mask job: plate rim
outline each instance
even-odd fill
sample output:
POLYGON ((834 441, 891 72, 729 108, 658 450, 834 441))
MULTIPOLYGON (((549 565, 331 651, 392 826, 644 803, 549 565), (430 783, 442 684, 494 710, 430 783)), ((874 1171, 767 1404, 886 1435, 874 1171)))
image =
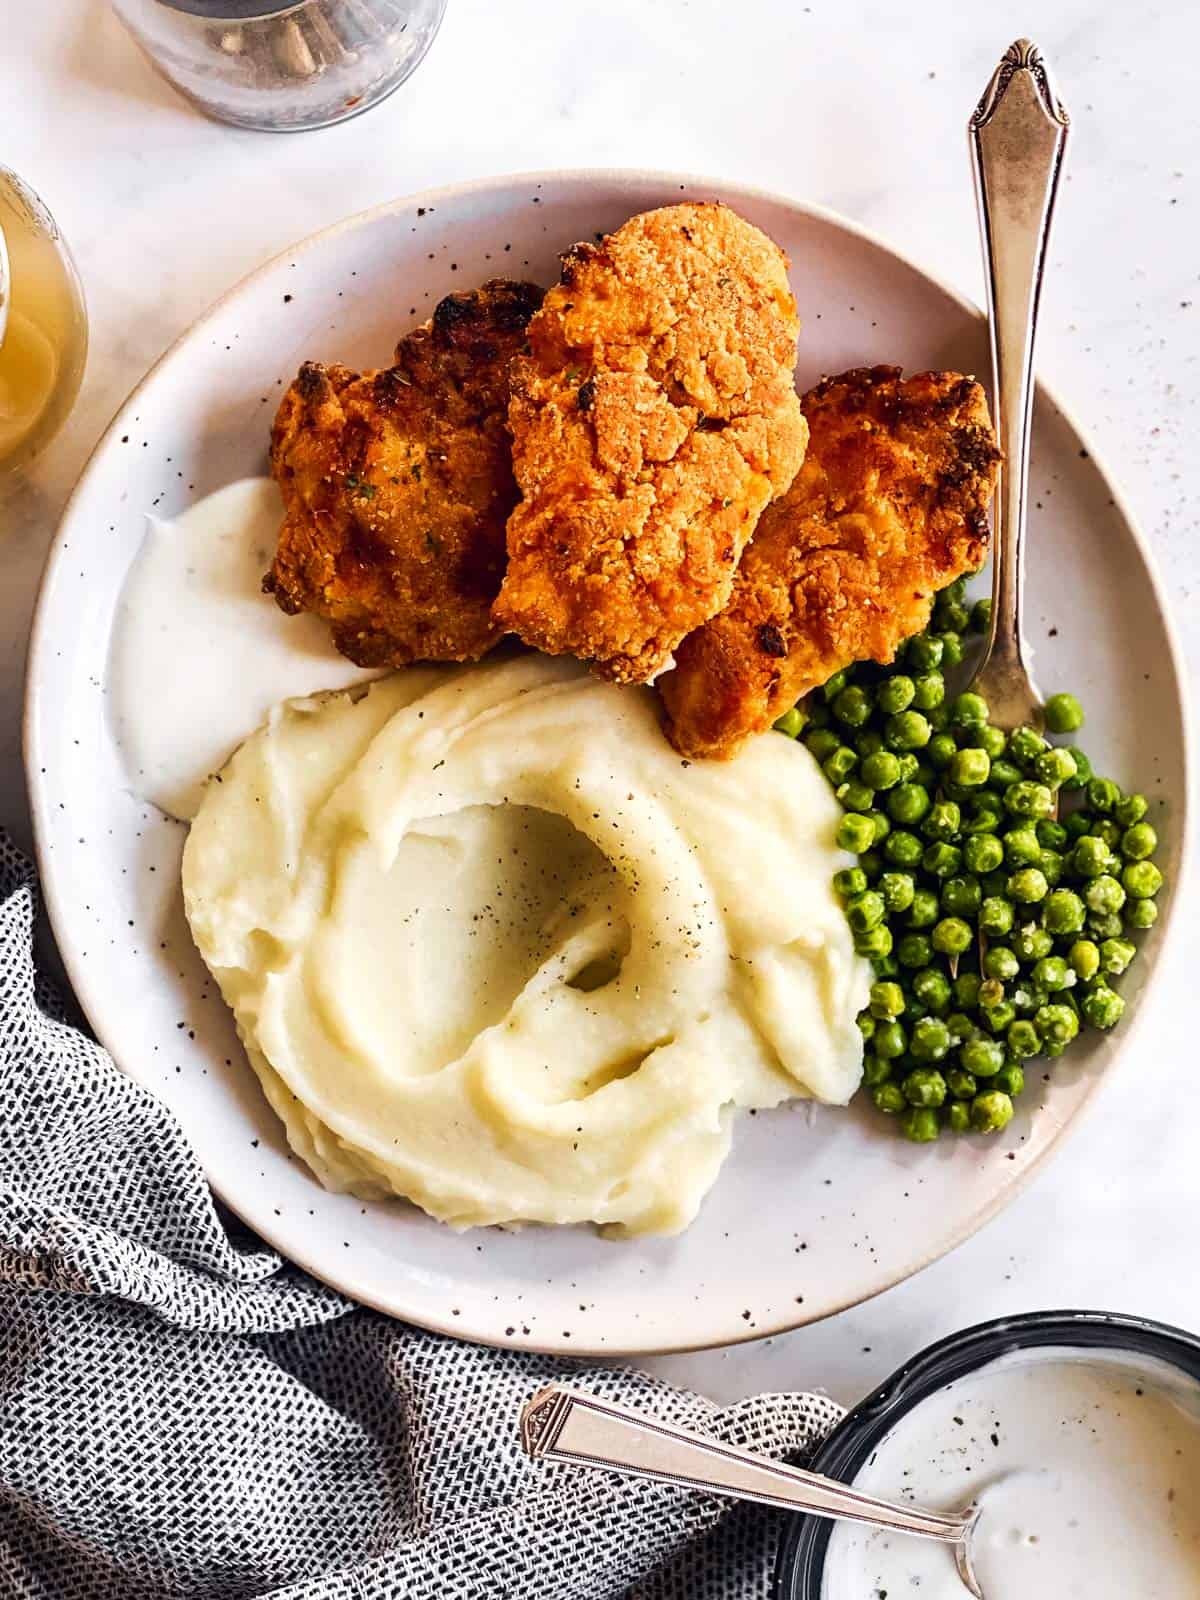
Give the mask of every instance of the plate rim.
MULTIPOLYGON (((51 599, 66 552, 65 532, 102 458, 145 389, 168 363, 256 280, 332 239, 419 204, 455 201, 517 185, 590 182, 700 189, 783 206, 861 240, 928 282, 979 324, 986 316, 978 305, 881 234, 830 207, 742 181, 678 170, 630 167, 575 167, 509 172, 412 191, 338 219, 271 254, 223 291, 172 340, 125 396, 89 452, 60 514, 40 577, 26 659, 22 722, 22 754, 40 893, 72 991, 96 1037, 120 1071, 147 1088, 107 1042, 109 1005, 101 986, 90 980, 69 936, 68 892, 56 879, 48 842, 52 803, 41 780, 41 682, 49 643, 51 599)), ((1020 1196, 1095 1107, 1142 1032, 1145 1018, 1159 1002, 1160 972, 1171 957, 1166 941, 1177 922, 1192 864, 1192 807, 1197 778, 1190 687, 1180 639, 1154 553, 1107 461, 1073 411, 1043 378, 1036 378, 1036 389, 1084 446, 1140 556, 1161 617, 1182 719, 1179 871, 1158 936, 1159 948, 1135 1013, 1122 1030, 1120 1045, 1074 1114, 1059 1125, 1041 1151, 954 1232, 946 1246, 933 1248, 811 1317, 784 1317, 751 1331, 716 1329, 684 1342, 559 1343, 479 1333, 452 1317, 402 1313, 359 1285, 353 1269, 338 1279, 314 1266, 289 1238, 285 1246, 259 1218, 250 1223, 196 1156, 213 1194, 284 1260, 363 1306, 452 1338, 543 1354, 614 1358, 683 1354, 756 1342, 832 1318, 899 1285, 955 1251, 1020 1196)))

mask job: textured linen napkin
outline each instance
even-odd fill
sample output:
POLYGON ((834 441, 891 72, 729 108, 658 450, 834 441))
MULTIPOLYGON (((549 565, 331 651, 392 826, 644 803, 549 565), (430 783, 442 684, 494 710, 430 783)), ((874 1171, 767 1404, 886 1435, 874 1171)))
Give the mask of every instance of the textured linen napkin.
POLYGON ((0 831, 0 1592, 40 1600, 233 1600, 270 1594, 293 1600, 634 1600, 747 1600, 768 1595, 776 1532, 772 1514, 672 1488, 523 1460, 516 1441, 519 1405, 538 1385, 557 1377, 728 1441, 778 1456, 807 1451, 840 1419, 840 1408, 820 1395, 761 1396, 724 1409, 636 1372, 476 1347, 423 1332, 358 1307, 285 1262, 217 1209, 194 1155, 166 1108, 117 1069, 97 1043, 73 1026, 33 963, 36 882, 31 867, 0 831))

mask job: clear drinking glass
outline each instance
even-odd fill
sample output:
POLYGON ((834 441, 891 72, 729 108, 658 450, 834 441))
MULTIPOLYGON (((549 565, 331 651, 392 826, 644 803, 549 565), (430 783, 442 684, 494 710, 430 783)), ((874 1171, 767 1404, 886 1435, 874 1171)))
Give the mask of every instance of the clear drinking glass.
POLYGON ((269 131, 298 131, 326 126, 362 113, 394 91, 420 63, 440 26, 447 0, 236 0, 112 0, 115 11, 161 75, 208 116, 239 126, 269 131))
POLYGON ((79 391, 87 353, 87 322, 82 289, 71 255, 53 218, 39 197, 12 171, 0 165, 0 474, 28 461, 52 438, 69 412, 79 391))

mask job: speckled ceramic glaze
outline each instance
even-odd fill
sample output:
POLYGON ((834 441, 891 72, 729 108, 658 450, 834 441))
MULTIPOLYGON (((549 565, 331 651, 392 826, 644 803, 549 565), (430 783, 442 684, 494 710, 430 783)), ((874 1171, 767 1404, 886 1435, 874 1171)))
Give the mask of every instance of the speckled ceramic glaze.
MULTIPOLYGON (((850 224, 783 199, 703 180, 656 174, 591 172, 500 179, 403 200, 334 227, 269 263, 226 297, 167 354, 115 419, 69 504, 45 578, 30 661, 26 752, 45 895, 71 979, 96 1031, 120 1064, 174 1108, 222 1198, 280 1251, 366 1303, 421 1324, 480 1340, 571 1352, 646 1353, 750 1339, 829 1314, 887 1287, 953 1247, 1002 1207, 1063 1136, 1129 1039, 1171 917, 1162 917, 1124 988, 1134 1005, 1113 1037, 1090 1036, 1046 1079, 1034 1072, 1019 1115, 999 1140, 947 1139, 935 1148, 907 1146, 868 1106, 841 1112, 797 1106, 744 1119, 727 1165, 694 1226, 680 1239, 610 1242, 585 1229, 452 1233, 402 1203, 370 1204, 326 1193, 291 1155, 242 1055, 230 1019, 187 934, 177 879, 184 830, 128 795, 106 720, 106 661, 114 608, 150 508, 167 517, 232 479, 263 470, 269 422, 281 389, 304 357, 376 365, 444 293, 502 273, 551 281, 558 251, 643 209, 685 197, 726 199, 785 246, 803 319, 798 377, 802 388, 824 373, 874 361, 986 371, 986 342, 978 312, 850 224)), ((1072 423, 1042 394, 1035 419, 1029 625, 1043 689, 1073 688, 1088 705, 1087 747, 1103 769, 1149 793, 1169 880, 1178 881, 1184 835, 1186 727, 1177 659, 1145 552, 1110 484, 1072 423)), ((204 671, 204 661, 180 661, 179 674, 204 671)), ((146 683, 146 694, 170 695, 170 683, 146 683)))

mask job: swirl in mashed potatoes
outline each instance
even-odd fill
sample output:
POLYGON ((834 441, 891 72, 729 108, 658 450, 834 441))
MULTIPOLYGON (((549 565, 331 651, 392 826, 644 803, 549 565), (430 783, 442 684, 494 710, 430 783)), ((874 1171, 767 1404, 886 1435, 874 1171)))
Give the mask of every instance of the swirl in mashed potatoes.
POLYGON ((194 938, 234 1013, 250 1059, 296 1151, 328 1187, 365 1196, 403 1195, 450 1225, 592 1221, 625 1233, 676 1232, 690 1223, 729 1150, 735 1108, 770 1107, 799 1095, 844 1105, 861 1079, 861 1039, 855 1021, 869 982, 829 883, 842 858, 832 842, 840 810, 812 757, 791 739, 762 737, 727 764, 682 761, 661 735, 653 692, 605 685, 571 662, 531 656, 467 668, 412 668, 360 691, 282 704, 208 788, 184 853, 184 897, 194 938))

